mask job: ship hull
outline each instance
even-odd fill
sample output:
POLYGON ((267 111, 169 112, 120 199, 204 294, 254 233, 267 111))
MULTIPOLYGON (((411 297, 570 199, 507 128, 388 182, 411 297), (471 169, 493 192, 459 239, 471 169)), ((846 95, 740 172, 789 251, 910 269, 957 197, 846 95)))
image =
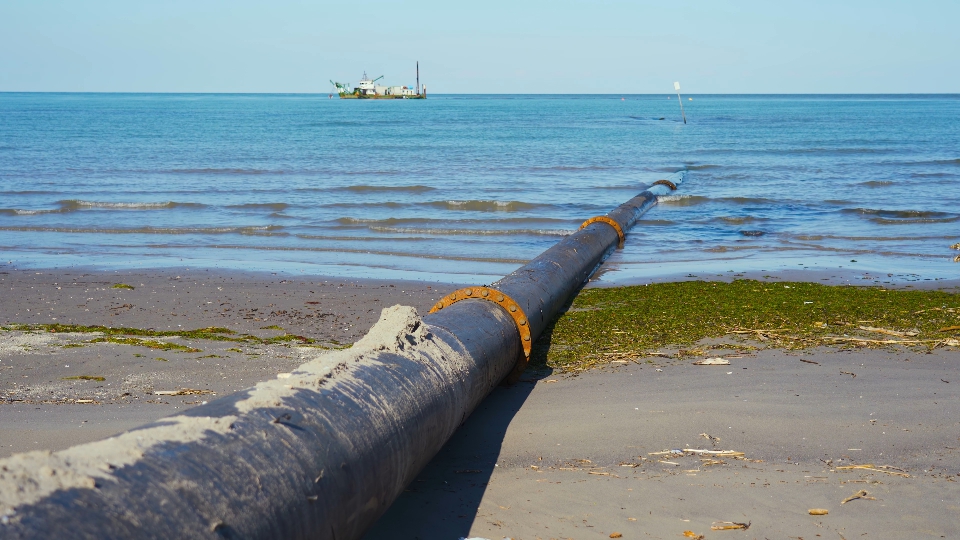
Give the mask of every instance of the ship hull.
POLYGON ((424 99, 427 97, 422 94, 406 96, 380 95, 365 95, 347 94, 339 94, 340 99, 424 99))

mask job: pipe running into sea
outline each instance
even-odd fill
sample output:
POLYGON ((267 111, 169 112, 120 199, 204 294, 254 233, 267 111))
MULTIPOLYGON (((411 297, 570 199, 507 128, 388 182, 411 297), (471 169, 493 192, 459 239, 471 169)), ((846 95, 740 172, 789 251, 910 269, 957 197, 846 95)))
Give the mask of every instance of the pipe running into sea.
MULTIPOLYGON (((495 386, 511 374, 524 349, 514 319, 493 302, 468 299, 422 317, 412 307, 388 307, 369 333, 349 349, 322 353, 285 378, 270 381, 105 440, 54 452, 36 451, 0 459, 0 538, 211 538, 348 540, 359 538, 392 503, 495 386)), ((621 240, 609 223, 595 222, 567 237, 523 267, 489 286, 514 299, 526 315, 533 341, 537 338, 621 240)), ((656 184, 607 214, 626 232, 672 186, 656 184)), ((678 184, 684 179, 681 171, 669 183, 678 184)))

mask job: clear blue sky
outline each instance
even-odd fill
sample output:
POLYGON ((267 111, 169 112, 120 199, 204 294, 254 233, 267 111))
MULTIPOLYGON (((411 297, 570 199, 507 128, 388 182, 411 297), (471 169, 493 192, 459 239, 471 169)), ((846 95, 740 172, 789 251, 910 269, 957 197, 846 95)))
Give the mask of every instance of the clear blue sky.
POLYGON ((356 83, 364 70, 393 84, 413 84, 415 60, 421 61, 421 79, 433 93, 670 93, 674 79, 689 93, 841 93, 960 92, 960 0, 866 1, 656 1, 485 0, 480 2, 347 0, 326 1, 102 0, 0 0, 0 91, 315 92, 330 91, 329 79, 356 83))

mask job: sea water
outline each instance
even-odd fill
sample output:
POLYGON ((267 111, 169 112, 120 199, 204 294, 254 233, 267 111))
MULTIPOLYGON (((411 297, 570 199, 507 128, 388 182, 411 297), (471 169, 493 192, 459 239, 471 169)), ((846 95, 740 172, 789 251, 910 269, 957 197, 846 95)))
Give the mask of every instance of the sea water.
POLYGON ((670 174, 687 170, 685 183, 646 214, 604 266, 601 281, 612 284, 637 282, 665 276, 844 268, 884 279, 945 279, 959 275, 950 246, 960 241, 960 95, 733 96, 711 95, 683 96, 687 122, 683 124, 676 95, 543 96, 434 95, 425 100, 341 100, 324 95, 37 94, 0 93, 0 255, 2 263, 20 267, 116 269, 178 267, 280 271, 353 278, 411 279, 465 283, 489 282, 512 271, 575 230, 589 217, 603 214, 670 174))

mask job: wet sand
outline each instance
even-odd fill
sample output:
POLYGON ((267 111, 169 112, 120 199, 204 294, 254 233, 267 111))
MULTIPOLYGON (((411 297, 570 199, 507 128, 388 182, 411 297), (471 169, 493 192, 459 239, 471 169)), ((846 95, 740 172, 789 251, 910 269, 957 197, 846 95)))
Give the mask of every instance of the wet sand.
POLYGON ((960 528, 960 353, 941 349, 934 353, 818 350, 800 353, 769 350, 730 359, 730 366, 695 366, 692 359, 653 365, 624 364, 569 377, 550 375, 494 391, 365 538, 368 540, 395 538, 444 539, 463 537, 530 539, 603 538, 682 538, 685 531, 712 538, 896 539, 957 538, 960 528), (723 521, 750 524, 747 531, 711 531, 712 524, 723 521), (737 451, 743 456, 708 455, 683 450, 737 451), (842 500, 864 489, 872 499, 842 500), (813 508, 828 509, 829 515, 808 515, 813 508), (871 469, 842 469, 854 465, 872 465, 871 469))
MULTIPOLYGON (((100 439, 270 379, 301 365, 303 356, 315 354, 316 348, 302 348, 295 342, 268 345, 179 338, 142 338, 200 350, 185 352, 114 343, 88 343, 96 334, 0 331, 0 457, 23 451, 42 449, 55 450, 100 439), (69 377, 103 377, 103 381, 75 379, 69 377), (184 395, 161 395, 185 390, 184 395)), ((421 283, 342 280, 253 273, 162 270, 143 272, 97 272, 0 269, 0 324, 65 324, 163 330, 190 330, 215 326, 265 338, 291 333, 317 340, 317 346, 335 347, 358 340, 378 318, 383 307, 398 304, 413 305, 423 312, 454 286, 421 283), (131 285, 133 290, 112 288, 117 284, 131 285)))

